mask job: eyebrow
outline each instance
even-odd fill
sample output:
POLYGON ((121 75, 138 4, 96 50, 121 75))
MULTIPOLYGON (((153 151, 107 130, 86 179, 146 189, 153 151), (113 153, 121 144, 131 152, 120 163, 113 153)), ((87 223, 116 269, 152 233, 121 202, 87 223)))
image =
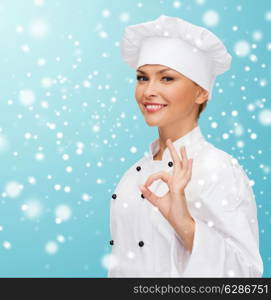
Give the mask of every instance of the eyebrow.
MULTIPOLYGON (((170 71, 172 69, 166 68, 164 69, 162 69, 156 72, 157 73, 162 73, 166 71, 170 71)), ((147 74, 147 73, 143 71, 138 69, 137 71, 143 74, 147 74)))

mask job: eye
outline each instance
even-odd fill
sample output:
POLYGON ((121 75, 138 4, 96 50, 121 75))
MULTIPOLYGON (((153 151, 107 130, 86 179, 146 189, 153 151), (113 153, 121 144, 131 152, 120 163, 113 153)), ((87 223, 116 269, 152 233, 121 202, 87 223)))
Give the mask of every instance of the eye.
POLYGON ((137 78, 138 81, 142 81, 139 79, 143 78, 145 78, 147 77, 143 76, 138 75, 137 78))
MULTIPOLYGON (((136 77, 138 81, 144 81, 149 79, 145 76, 141 76, 139 75, 136 77), (144 80, 141 80, 142 79, 144 80)), ((168 76, 164 76, 164 77, 161 78, 164 79, 168 79, 165 81, 170 81, 174 79, 174 78, 168 76)))
POLYGON ((167 81, 170 81, 174 79, 172 77, 164 76, 162 79, 166 78, 170 80, 167 81))

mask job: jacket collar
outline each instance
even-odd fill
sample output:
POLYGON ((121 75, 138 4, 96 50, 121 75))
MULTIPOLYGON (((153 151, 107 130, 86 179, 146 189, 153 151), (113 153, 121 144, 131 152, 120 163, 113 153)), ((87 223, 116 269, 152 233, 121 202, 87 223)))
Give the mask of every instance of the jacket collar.
MULTIPOLYGON (((174 141, 172 141, 174 147, 179 155, 180 157, 180 147, 184 145, 186 148, 188 153, 191 153, 191 150, 195 149, 198 145, 201 140, 201 142, 205 141, 205 140, 204 136, 203 136, 199 126, 197 126, 189 132, 187 133, 183 136, 174 141)), ((159 138, 158 138, 152 142, 149 146, 149 159, 155 162, 160 162, 152 159, 158 151, 160 147, 159 144, 159 138)), ((172 160, 170 152, 168 148, 166 148, 163 153, 162 160, 162 161, 167 160, 172 160)))

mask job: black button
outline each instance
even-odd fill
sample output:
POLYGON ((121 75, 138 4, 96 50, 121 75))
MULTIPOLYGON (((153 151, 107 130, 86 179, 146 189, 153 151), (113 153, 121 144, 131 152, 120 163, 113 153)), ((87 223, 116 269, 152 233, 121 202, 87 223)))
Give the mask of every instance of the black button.
POLYGON ((114 243, 114 241, 112 240, 110 240, 110 245, 113 245, 114 243))
POLYGON ((143 194, 141 194, 141 198, 145 199, 143 198, 145 198, 143 194))
POLYGON ((138 165, 136 168, 137 171, 140 171, 141 169, 140 165, 139 167, 138 165))
POLYGON ((173 166, 173 162, 171 161, 169 161, 168 164, 169 167, 172 167, 173 166))
POLYGON ((114 193, 112 196, 113 199, 116 199, 117 197, 116 193, 115 195, 114 193))
POLYGON ((141 247, 143 247, 144 243, 145 242, 141 241, 137 244, 141 247))

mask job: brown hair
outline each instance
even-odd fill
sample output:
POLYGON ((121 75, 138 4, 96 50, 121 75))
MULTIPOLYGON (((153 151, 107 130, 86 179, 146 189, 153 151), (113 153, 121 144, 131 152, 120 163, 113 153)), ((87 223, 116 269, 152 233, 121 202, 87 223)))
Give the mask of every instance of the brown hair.
POLYGON ((208 100, 203 103, 199 105, 198 115, 197 116, 197 121, 200 117, 200 113, 201 114, 203 110, 204 112, 204 110, 207 105, 207 101, 208 101, 208 100))

